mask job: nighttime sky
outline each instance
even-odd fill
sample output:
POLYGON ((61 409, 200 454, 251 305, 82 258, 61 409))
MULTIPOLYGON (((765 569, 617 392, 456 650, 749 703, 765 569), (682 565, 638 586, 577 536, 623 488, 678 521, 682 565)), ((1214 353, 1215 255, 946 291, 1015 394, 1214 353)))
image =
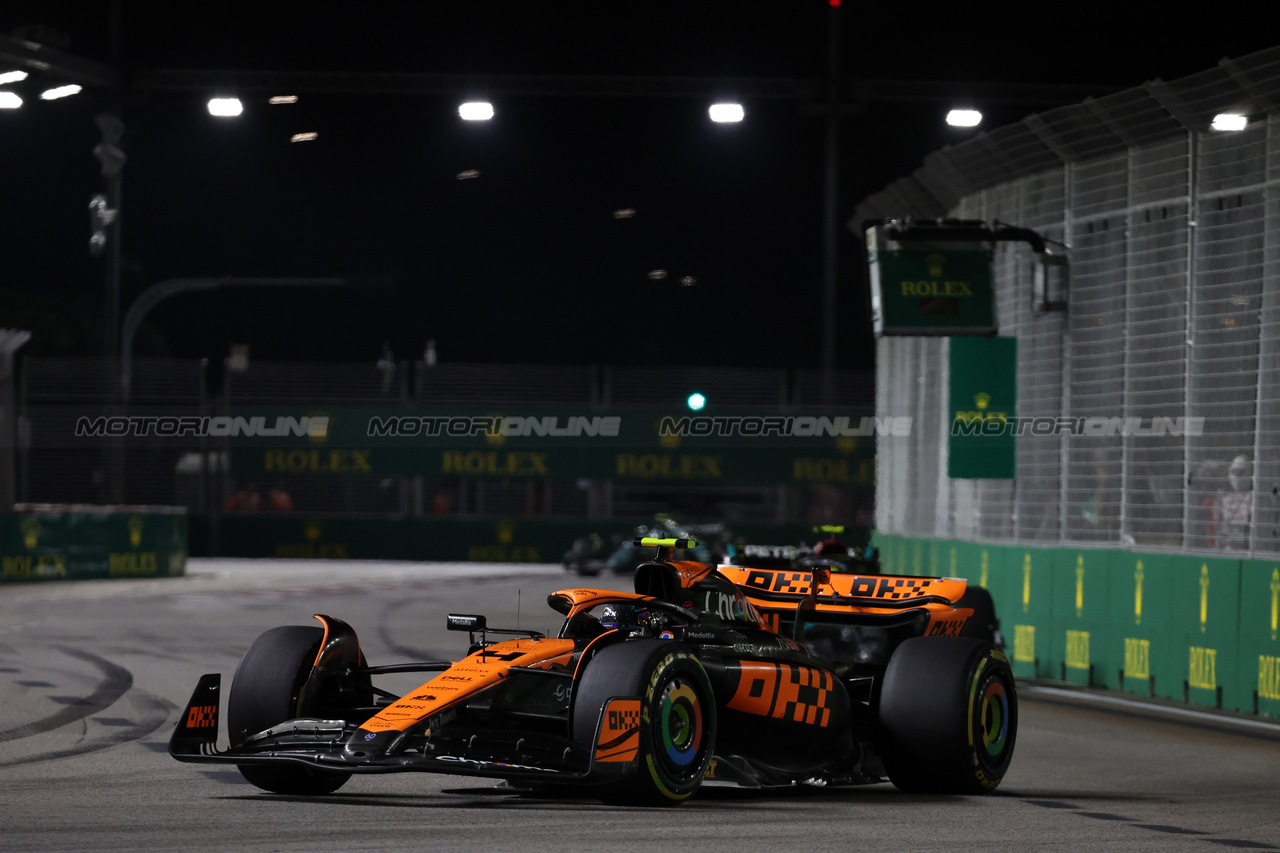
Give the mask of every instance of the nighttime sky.
MULTIPOLYGON (((171 277, 391 275, 392 287, 325 291, 238 290, 181 297, 154 311, 139 353, 221 358, 231 342, 250 343, 254 358, 373 360, 388 340, 397 358, 417 358, 430 337, 448 360, 636 364, 693 363, 817 367, 820 355, 822 124, 789 101, 746 102, 747 121, 727 128, 707 121, 705 99, 495 98, 496 120, 472 125, 458 120, 454 96, 311 95, 288 107, 250 100, 239 120, 215 121, 194 97, 159 95, 126 107, 128 165, 124 181, 124 306, 149 285, 171 277), (316 131, 315 142, 290 144, 291 134, 316 131)), ((169 68, 814 78, 825 68, 827 1, 636 3, 277 2, 162 5, 124 1, 122 58, 126 68, 169 68)), ((1275 43, 1263 28, 1199 20, 1193 45, 1178 31, 1138 20, 1101 23, 1014 6, 929 14, 926 5, 846 3, 840 10, 844 74, 869 79, 1008 81, 1081 85, 1098 96, 1154 78, 1175 79, 1275 43)), ((30 351, 91 354, 101 347, 102 265, 87 254, 87 199, 103 186, 95 159, 97 94, 0 112, 1 327, 26 323, 41 330, 30 351)), ((928 152, 973 134, 943 127, 943 102, 877 105, 843 125, 841 222, 860 199, 916 168, 928 152)), ((43 24, 27 36, 104 62, 109 56, 107 2, 45 2, 0 5, 0 32, 43 24)), ((868 366, 872 346, 856 278, 857 242, 843 231, 840 366, 868 366)), ((986 108, 988 130, 1063 102, 1049 101, 986 108)))

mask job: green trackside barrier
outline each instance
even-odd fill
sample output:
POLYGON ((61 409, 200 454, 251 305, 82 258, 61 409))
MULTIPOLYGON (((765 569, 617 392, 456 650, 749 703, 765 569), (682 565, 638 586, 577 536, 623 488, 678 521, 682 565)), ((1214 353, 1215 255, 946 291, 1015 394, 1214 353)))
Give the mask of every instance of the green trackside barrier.
POLYGON ((3 567, 0 581, 9 582, 144 577, 179 576, 184 573, 188 551, 188 522, 185 508, 70 505, 19 505, 16 512, 0 514, 0 551, 3 567))
MULTIPOLYGON (((375 559, 502 562, 559 562, 577 538, 593 533, 600 535, 608 547, 613 537, 632 538, 639 526, 652 525, 653 519, 594 521, 589 519, 518 517, 384 518, 291 514, 227 514, 220 519, 219 556, 267 558, 375 559)), ((810 524, 734 524, 732 534, 748 543, 793 544, 816 539, 810 524)), ((192 554, 211 554, 206 518, 197 516, 192 527, 192 554)), ((842 538, 848 545, 864 546, 869 539, 869 529, 854 528, 842 538)))
POLYGON ((1254 704, 1254 712, 1280 717, 1280 560, 1244 560, 1240 580, 1240 636, 1237 679, 1254 704))
POLYGON ((1229 710, 1280 716, 1280 559, 1271 561, 1088 548, 1032 548, 875 534, 871 540, 881 551, 884 571, 908 574, 932 573, 965 578, 991 591, 1017 676, 1057 680, 1229 710), (936 552, 939 572, 928 571, 936 552))
POLYGON ((1053 549, 1035 552, 1031 558, 1049 562, 1047 577, 1053 588, 1045 590, 1041 583, 1041 620, 1049 624, 1047 640, 1047 659, 1056 662, 1059 671, 1043 673, 1071 683, 1113 688, 1118 687, 1117 648, 1112 636, 1111 579, 1111 555, 1108 551, 1053 549))
POLYGON ((1252 693, 1245 702, 1246 691, 1239 678, 1240 614, 1241 607, 1240 592, 1241 560, 1233 560, 1181 556, 1168 558, 1166 563, 1172 595, 1171 651, 1168 678, 1175 682, 1174 694, 1181 688, 1184 700, 1199 704, 1252 712, 1252 693))
POLYGON ((1173 645, 1166 641, 1174 634, 1173 587, 1166 576, 1163 559, 1152 555, 1116 553, 1112 565, 1115 576, 1111 592, 1112 619, 1124 648, 1123 662, 1118 677, 1120 690, 1140 695, 1179 698, 1175 693, 1177 671, 1173 645))

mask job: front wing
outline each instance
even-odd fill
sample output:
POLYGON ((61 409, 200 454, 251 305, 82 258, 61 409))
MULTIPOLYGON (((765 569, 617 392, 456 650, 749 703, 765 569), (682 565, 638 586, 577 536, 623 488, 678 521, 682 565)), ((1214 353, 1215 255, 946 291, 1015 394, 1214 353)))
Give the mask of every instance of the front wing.
POLYGON ((637 759, 640 732, 639 697, 618 697, 606 703, 597 726, 594 749, 575 744, 566 737, 510 731, 486 731, 447 739, 438 747, 428 740, 423 747, 390 754, 363 751, 351 744, 360 726, 341 720, 302 718, 290 720, 247 738, 244 743, 228 749, 217 748, 220 714, 220 674, 202 675, 172 734, 168 750, 173 758, 184 762, 246 765, 295 764, 325 771, 347 773, 430 772, 557 784, 596 784, 615 780, 639 770, 637 759))

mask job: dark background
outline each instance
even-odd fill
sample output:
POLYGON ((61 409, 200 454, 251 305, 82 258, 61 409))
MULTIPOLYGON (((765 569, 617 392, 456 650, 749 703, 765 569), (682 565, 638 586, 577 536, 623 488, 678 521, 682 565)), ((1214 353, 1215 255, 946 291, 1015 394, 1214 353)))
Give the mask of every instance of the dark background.
MULTIPOLYGON (((311 95, 288 107, 247 99, 240 119, 212 119, 201 97, 159 95, 126 101, 122 312, 142 289, 170 277, 391 275, 394 286, 295 291, 242 289, 179 297, 154 311, 135 348, 139 354, 222 358, 231 343, 249 343, 255 360, 375 360, 387 344, 396 359, 420 357, 427 339, 437 339, 440 359, 460 361, 818 367, 820 361, 823 122, 792 101, 745 101, 746 122, 720 127, 707 121, 707 97, 666 98, 492 97, 498 116, 486 124, 459 121, 454 96, 311 95), (317 131, 317 142, 290 144, 290 135, 317 131), (465 169, 480 170, 479 179, 457 180, 465 169)), ((660 3, 364 2, 157 4, 123 0, 119 60, 125 70, 171 68, 660 76, 819 78, 825 71, 830 10, 825 0, 660 3)), ((987 130, 1070 101, 1048 90, 1017 103, 986 104, 982 98, 997 83, 1071 84, 1096 97, 1155 78, 1174 79, 1272 45, 1275 37, 1222 4, 1186 23, 1158 11, 1131 17, 1094 4, 947 6, 844 2, 838 14, 845 77, 938 81, 938 100, 876 104, 842 124, 840 199, 841 234, 838 367, 869 367, 874 352, 858 275, 861 252, 844 223, 860 199, 916 168, 927 153, 975 135, 943 124, 955 81, 965 81, 987 130)), ((88 198, 101 190, 93 116, 106 106, 105 93, 89 92, 47 104, 26 93, 22 110, 0 111, 0 326, 34 329, 27 354, 98 354, 102 347, 103 263, 88 256, 88 198)), ((113 60, 110 2, 9 2, 0 7, 0 30, 102 61, 113 60)))

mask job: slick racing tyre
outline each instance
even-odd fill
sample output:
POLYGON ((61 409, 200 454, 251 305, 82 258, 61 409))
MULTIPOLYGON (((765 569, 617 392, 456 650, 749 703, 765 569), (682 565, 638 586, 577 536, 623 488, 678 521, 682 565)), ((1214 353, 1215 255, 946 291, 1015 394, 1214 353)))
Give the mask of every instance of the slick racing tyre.
POLYGON ((674 806, 693 795, 700 786, 713 753, 716 730, 716 708, 712 690, 703 667, 687 647, 669 641, 634 640, 603 648, 592 658, 576 688, 571 717, 573 740, 595 752, 597 728, 609 700, 616 697, 640 697, 637 748, 630 773, 620 780, 595 789, 595 795, 609 804, 674 806))
POLYGON ((1014 677, 1005 654, 987 641, 965 638, 916 637, 905 641, 892 654, 879 695, 877 747, 891 781, 901 790, 961 794, 981 794, 993 791, 1004 777, 1013 755, 1017 732, 1018 714, 1014 677))
MULTIPOLYGON (((308 626, 284 626, 271 629, 259 636, 243 657, 234 675, 227 710, 231 746, 237 746, 248 736, 289 719, 314 715, 319 709, 300 707, 300 693, 318 652, 324 633, 322 628, 308 626)), ((352 774, 326 772, 299 765, 246 765, 237 765, 244 778, 259 788, 276 793, 294 795, 317 795, 330 793, 340 788, 352 774)))

